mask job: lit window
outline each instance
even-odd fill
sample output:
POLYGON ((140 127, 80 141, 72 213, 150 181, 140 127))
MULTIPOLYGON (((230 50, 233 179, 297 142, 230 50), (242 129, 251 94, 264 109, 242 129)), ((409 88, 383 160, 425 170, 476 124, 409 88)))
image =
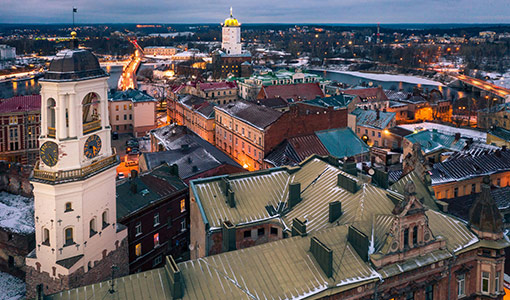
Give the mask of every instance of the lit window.
POLYGON ((185 199, 183 199, 180 201, 180 205, 181 213, 184 212, 185 212, 186 208, 185 203, 185 199))
POLYGON ((465 274, 460 274, 462 275, 457 276, 458 297, 460 298, 461 297, 465 296, 465 274))
POLYGON ((160 221, 159 223, 159 213, 155 213, 153 218, 154 222, 154 226, 155 226, 159 225, 160 221))
POLYGON ((154 234, 153 238, 154 242, 154 247, 160 246, 159 245, 159 233, 155 233, 157 234, 154 234))
POLYGON ((136 244, 135 249, 135 254, 136 256, 140 256, 142 254, 141 243, 137 243, 139 244, 136 244))
POLYGON ((141 222, 138 222, 135 226, 135 236, 137 236, 141 234, 142 234, 142 226, 141 222))
POLYGON ((119 111, 119 107, 120 106, 116 105, 116 111, 119 111))
POLYGON ((489 293, 489 287, 490 273, 488 272, 482 272, 482 282, 481 286, 482 290, 481 289, 482 293, 489 293))

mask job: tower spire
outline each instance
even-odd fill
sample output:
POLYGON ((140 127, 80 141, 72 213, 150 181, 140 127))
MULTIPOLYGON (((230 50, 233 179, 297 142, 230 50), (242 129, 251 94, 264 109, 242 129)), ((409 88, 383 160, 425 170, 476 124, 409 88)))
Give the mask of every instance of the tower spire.
POLYGON ((233 9, 231 5, 230 10, 230 17, 233 17, 233 9))

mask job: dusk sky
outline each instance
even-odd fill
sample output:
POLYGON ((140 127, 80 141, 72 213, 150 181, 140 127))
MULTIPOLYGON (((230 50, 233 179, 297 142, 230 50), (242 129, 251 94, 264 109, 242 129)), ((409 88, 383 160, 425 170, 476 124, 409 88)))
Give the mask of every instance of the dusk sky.
POLYGON ((510 7, 509 0, 318 0, 239 0, 235 1, 211 0, 88 0, 0 0, 0 23, 62 23, 71 22, 72 18, 71 12, 73 5, 79 9, 76 18, 77 23, 218 23, 228 16, 229 7, 233 6, 235 16, 243 23, 404 23, 510 23, 510 7))

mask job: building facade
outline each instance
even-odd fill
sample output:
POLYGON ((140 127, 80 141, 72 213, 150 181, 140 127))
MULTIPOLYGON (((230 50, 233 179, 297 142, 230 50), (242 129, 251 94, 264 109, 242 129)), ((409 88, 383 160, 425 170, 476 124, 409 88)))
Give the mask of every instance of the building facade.
POLYGON ((129 133, 136 137, 141 137, 151 130, 157 127, 156 112, 157 100, 141 91, 129 89, 125 91, 116 91, 109 95, 109 99, 108 103, 109 107, 109 117, 112 130, 121 133, 129 133))
POLYGON ((173 109, 167 108, 167 115, 170 122, 185 126, 210 143, 214 145, 215 141, 214 103, 209 102, 204 98, 198 97, 191 95, 180 97, 174 101, 173 109))
POLYGON ((41 96, 37 95, 19 96, 3 100, 0 104, 0 160, 12 162, 18 162, 24 164, 34 164, 38 157, 40 126, 41 96))
POLYGON ((160 46, 150 46, 144 48, 144 55, 149 57, 152 56, 172 56, 178 53, 178 49, 174 47, 160 46))
POLYGON ((371 146, 383 148, 391 148, 393 145, 389 130, 396 125, 395 113, 376 110, 372 110, 356 108, 355 110, 350 113, 349 125, 364 142, 371 146))
POLYGON ((42 87, 41 94, 42 100, 40 148, 40 161, 36 164, 31 182, 34 187, 35 241, 35 249, 26 257, 27 279, 27 298, 35 297, 36 292, 53 293, 63 290, 104 280, 110 276, 113 264, 117 266, 116 271, 118 275, 127 273, 127 230, 116 222, 115 181, 118 158, 111 146, 111 135, 108 118, 107 75, 100 67, 97 58, 87 50, 80 50, 75 48, 61 51, 52 61, 48 71, 40 82, 42 87))

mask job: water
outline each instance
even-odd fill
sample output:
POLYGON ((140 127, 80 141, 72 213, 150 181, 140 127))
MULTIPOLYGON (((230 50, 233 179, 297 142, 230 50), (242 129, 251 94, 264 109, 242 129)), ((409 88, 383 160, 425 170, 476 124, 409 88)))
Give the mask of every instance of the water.
POLYGON ((360 85, 364 83, 370 86, 376 87, 380 86, 384 89, 398 90, 402 90, 408 92, 412 92, 414 87, 419 87, 430 90, 435 89, 440 91, 445 99, 458 99, 466 96, 466 92, 459 91, 445 86, 431 85, 415 84, 406 82, 398 81, 382 81, 370 79, 364 77, 348 74, 340 73, 329 71, 309 71, 312 73, 322 76, 323 78, 352 85, 360 85))
MULTIPOLYGON (((0 99, 9 98, 15 96, 22 95, 39 94, 40 90, 40 86, 38 82, 38 78, 34 78, 34 79, 22 81, 10 81, 0 82, 0 99)), ((111 75, 110 76, 107 81, 109 89, 116 89, 118 84, 119 79, 122 73, 123 66, 107 66, 102 68, 111 75)), ((148 68, 152 69, 155 66, 149 65, 142 65, 140 66, 140 70, 148 68)))

